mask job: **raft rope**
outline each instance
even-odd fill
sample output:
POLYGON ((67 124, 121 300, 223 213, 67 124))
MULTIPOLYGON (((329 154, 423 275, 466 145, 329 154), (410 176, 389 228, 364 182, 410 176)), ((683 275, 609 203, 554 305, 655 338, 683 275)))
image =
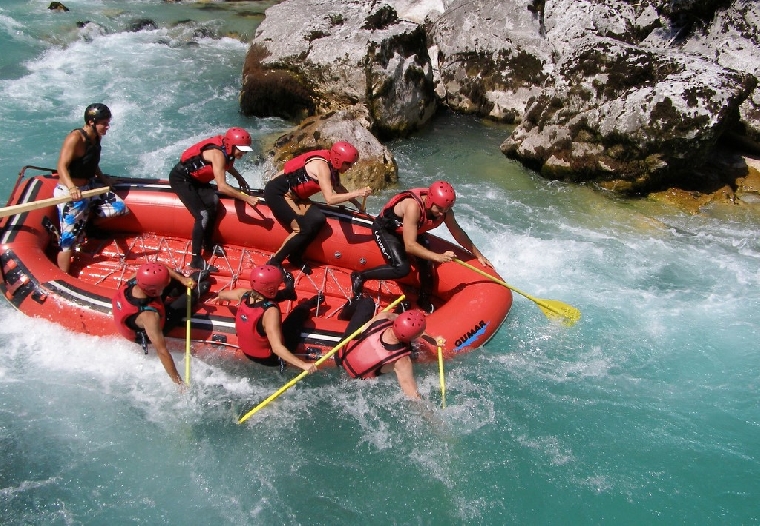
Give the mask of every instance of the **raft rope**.
MULTIPOLYGON (((190 257, 190 241, 185 242, 184 247, 173 248, 170 242, 173 238, 148 233, 135 236, 128 245, 124 246, 121 238, 111 240, 109 245, 105 243, 99 246, 97 252, 87 251, 88 256, 95 258, 100 255, 105 255, 113 258, 118 257, 119 265, 100 276, 95 284, 101 284, 111 278, 115 278, 119 288, 143 262, 159 262, 159 256, 163 263, 179 271, 185 267, 190 257), (127 262, 128 254, 136 255, 135 247, 147 256, 127 262)), ((243 276, 244 268, 254 266, 257 260, 265 259, 268 253, 241 247, 240 255, 235 266, 228 255, 229 250, 225 250, 222 256, 212 255, 209 264, 222 260, 230 273, 229 281, 222 285, 220 290, 228 289, 233 290, 243 276)), ((333 284, 348 303, 353 295, 350 287, 344 288, 337 276, 338 272, 329 265, 321 268, 323 272, 321 286, 316 283, 316 273, 306 274, 300 269, 294 273, 294 286, 303 285, 304 275, 315 292, 324 294, 328 283, 333 284)), ((394 295, 397 291, 392 290, 386 280, 379 280, 377 293, 371 296, 375 305, 375 312, 380 307, 383 294, 394 295)), ((325 311, 321 317, 332 318, 342 310, 344 303, 325 311)), ((287 304, 286 312, 291 311, 295 303, 290 299, 287 304)), ((317 307, 316 316, 320 316, 320 311, 325 305, 321 302, 317 307)), ((208 340, 197 340, 211 344, 219 343, 208 340)))

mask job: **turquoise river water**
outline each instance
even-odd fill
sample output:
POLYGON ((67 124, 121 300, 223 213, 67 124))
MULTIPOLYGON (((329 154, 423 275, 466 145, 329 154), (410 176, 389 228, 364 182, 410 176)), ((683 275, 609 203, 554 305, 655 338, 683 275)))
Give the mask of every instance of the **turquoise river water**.
MULTIPOLYGON (((81 336, 20 314, 3 301, 0 312, 0 523, 32 525, 127 524, 230 525, 689 524, 757 524, 760 520, 760 311, 758 214, 743 208, 713 208, 692 216, 648 200, 625 202, 584 187, 549 182, 503 157, 498 149, 509 128, 443 113, 424 133, 388 144, 398 162, 402 187, 422 186, 442 177, 458 189, 457 217, 508 283, 536 296, 578 306, 584 317, 571 329, 551 323, 531 301, 517 295, 509 318, 486 346, 446 363, 447 407, 441 410, 437 368, 433 363, 416 368, 426 407, 406 403, 391 377, 356 383, 333 369, 309 376, 242 426, 234 418, 292 378, 257 366, 193 361, 193 386, 183 395, 168 380, 158 360, 125 341, 81 336)), ((167 3, 156 0, 67 0, 68 14, 47 11, 49 0, 3 0, 0 4, 0 192, 5 200, 22 165, 54 166, 64 134, 80 124, 86 104, 105 101, 115 114, 104 144, 102 169, 115 175, 166 177, 184 147, 236 124, 252 131, 255 149, 292 124, 275 119, 242 118, 236 99, 247 45, 226 35, 234 32, 249 40, 269 2, 167 3), (156 28, 128 31, 136 19, 155 20, 156 28), (93 22, 77 30, 76 21, 93 22)), ((253 154, 240 169, 255 187, 262 182, 253 154)), ((375 213, 394 190, 370 197, 369 210, 375 213)))

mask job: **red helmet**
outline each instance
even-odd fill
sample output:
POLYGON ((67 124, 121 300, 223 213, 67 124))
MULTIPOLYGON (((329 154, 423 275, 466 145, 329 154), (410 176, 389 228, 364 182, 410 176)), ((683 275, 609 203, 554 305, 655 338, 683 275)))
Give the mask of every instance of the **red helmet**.
POLYGON ((344 141, 340 141, 333 144, 330 153, 332 167, 337 170, 341 168, 344 163, 354 163, 358 160, 359 156, 358 150, 350 143, 344 141))
POLYGON ((394 321, 393 326, 393 331, 400 342, 409 342, 420 336, 424 331, 426 327, 426 321, 425 316, 421 310, 416 309, 406 311, 398 316, 394 321))
POLYGON ((278 267, 271 265, 261 265, 251 269, 249 280, 253 290, 270 299, 275 297, 279 288, 283 281, 283 276, 282 272, 278 267))
POLYGON ((136 278, 137 285, 149 296, 154 297, 159 296, 164 288, 168 285, 171 279, 167 267, 160 263, 145 263, 138 268, 136 278))
POLYGON ((228 151, 227 150, 228 155, 232 153, 232 147, 235 146, 240 150, 246 152, 252 151, 251 144, 252 142, 250 134, 244 129, 239 127, 233 127, 227 131, 224 137, 224 141, 228 151))
POLYGON ((432 183, 428 190, 428 197, 427 204, 431 207, 433 205, 437 205, 441 208, 448 209, 453 206, 456 199, 456 195, 454 189, 448 182, 442 181, 437 181, 432 183))

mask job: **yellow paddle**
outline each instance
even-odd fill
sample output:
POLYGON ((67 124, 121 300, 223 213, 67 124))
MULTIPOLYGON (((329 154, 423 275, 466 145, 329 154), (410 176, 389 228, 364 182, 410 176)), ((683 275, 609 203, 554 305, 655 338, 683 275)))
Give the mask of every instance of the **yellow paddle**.
POLYGON ((577 308, 559 301, 536 298, 477 268, 458 259, 454 259, 455 262, 470 269, 479 274, 495 282, 516 292, 537 304, 544 314, 550 319, 561 319, 562 323, 567 326, 572 326, 580 319, 581 313, 577 308))
POLYGON ((439 367, 440 379, 440 383, 442 395, 442 408, 446 408, 445 386, 444 367, 444 363, 443 358, 442 349, 441 345, 438 345, 437 348, 439 367))
POLYGON ((192 294, 191 287, 187 287, 187 300, 186 323, 186 341, 185 364, 185 381, 186 385, 190 386, 191 358, 191 312, 192 294))
MULTIPOLYGON (((288 382, 282 387, 244 415, 240 417, 237 423, 241 424, 251 417, 255 413, 267 405, 307 375, 309 371, 302 371, 300 374, 288 382)), ((327 353, 315 362, 314 365, 318 366, 331 357, 351 340, 362 332, 368 327, 370 322, 368 321, 351 334, 345 338, 334 347, 327 353)), ((382 310, 382 312, 389 311, 402 301, 403 301, 406 295, 402 295, 382 310)))
MULTIPOLYGON (((64 196, 54 197, 5 207, 0 209, 0 218, 15 215, 66 202, 73 200, 69 194, 64 196)), ((82 191, 82 199, 87 198, 106 193, 110 191, 109 186, 82 191)))

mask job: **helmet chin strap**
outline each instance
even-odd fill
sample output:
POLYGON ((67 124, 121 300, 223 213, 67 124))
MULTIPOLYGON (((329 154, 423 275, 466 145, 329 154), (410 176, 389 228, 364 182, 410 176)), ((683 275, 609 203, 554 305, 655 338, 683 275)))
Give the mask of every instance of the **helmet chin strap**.
POLYGON ((234 150, 236 146, 231 144, 228 148, 228 146, 224 140, 223 141, 225 159, 228 163, 231 159, 234 159, 234 150))

